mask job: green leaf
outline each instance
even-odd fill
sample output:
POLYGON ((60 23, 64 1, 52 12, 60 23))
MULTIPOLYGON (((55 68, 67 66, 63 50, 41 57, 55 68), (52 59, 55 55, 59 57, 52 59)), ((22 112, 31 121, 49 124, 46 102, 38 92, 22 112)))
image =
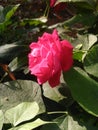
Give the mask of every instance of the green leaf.
POLYGON ((90 50, 86 56, 84 60, 84 67, 87 72, 88 73, 96 77, 98 77, 98 70, 97 72, 98 68, 98 45, 95 45, 94 47, 90 49, 90 50))
POLYGON ((71 115, 65 116, 64 115, 54 120, 57 122, 58 122, 58 126, 60 127, 60 130, 87 130, 85 126, 81 125, 80 125, 78 121, 73 119, 73 117, 69 116, 71 115))
POLYGON ((92 79, 86 74, 85 73, 85 72, 79 69, 78 70, 74 69, 71 69, 71 70, 65 73, 64 74, 64 78, 68 85, 71 91, 72 95, 75 101, 76 100, 83 108, 84 109, 89 113, 97 117, 98 117, 98 83, 96 82, 92 79))
POLYGON ((0 47, 0 62, 2 63, 6 63, 6 62, 11 60, 15 57, 19 55, 21 53, 26 50, 26 46, 22 45, 21 46, 18 42, 14 42, 16 43, 2 45, 0 47), (18 50, 18 54, 17 52, 18 50))
POLYGON ((75 50, 77 51, 74 51, 73 55, 73 59, 80 61, 82 61, 83 56, 85 53, 86 52, 79 50, 75 50))
POLYGON ((4 111, 4 112, 9 109, 16 106, 17 105, 23 102, 31 102, 36 101, 39 105, 39 113, 41 113, 45 112, 45 108, 41 95, 42 95, 41 92, 40 86, 35 82, 28 80, 15 80, 17 81, 13 81, 7 82, 3 84, 1 82, 0 87, 0 109, 4 111))
POLYGON ((15 126, 16 126, 22 122, 27 121, 34 118, 38 113, 39 111, 39 107, 37 103, 35 102, 24 102, 20 104, 15 107, 14 107, 10 109, 5 112, 5 116, 9 121, 9 122, 15 126))
POLYGON ((1 16, 0 21, 0 32, 4 31, 8 25, 12 23, 11 19, 10 21, 11 18, 14 14, 18 8, 20 4, 18 4, 14 6, 8 6, 4 8, 0 14, 1 14, 0 18, 1 16))
POLYGON ((3 6, 0 5, 0 22, 1 24, 4 20, 4 16, 3 11, 4 10, 3 6))
POLYGON ((49 124, 47 123, 51 123, 53 122, 44 121, 38 118, 38 119, 34 121, 29 123, 25 123, 24 125, 20 125, 20 126, 9 129, 10 130, 32 130, 42 125, 49 124))
POLYGON ((47 125, 43 125, 41 129, 42 130, 61 130, 57 124, 45 124, 47 125))
POLYGON ((64 2, 75 3, 75 7, 78 11, 79 12, 83 13, 84 12, 85 14, 85 11, 92 11, 93 13, 94 9, 96 11, 97 0, 57 0, 56 3, 57 4, 61 2, 64 2))
POLYGON ((87 14, 89 13, 84 14, 86 13, 80 13, 82 14, 78 14, 67 20, 63 23, 64 26, 68 26, 72 28, 72 27, 76 28, 73 26, 77 23, 81 24, 87 27, 91 26, 90 27, 94 24, 94 23, 96 20, 96 15, 92 13, 87 14))
POLYGON ((27 65, 27 56, 21 57, 22 56, 18 57, 17 57, 12 60, 8 66, 11 72, 21 69, 21 67, 24 67, 22 66, 27 65))
POLYGON ((88 50, 97 42, 97 36, 92 34, 88 34, 82 35, 77 34, 77 38, 76 38, 72 41, 72 45, 73 45, 76 51, 79 50, 87 51, 88 50))
POLYGON ((9 25, 12 23, 11 18, 14 14, 18 8, 20 4, 18 4, 14 6, 9 6, 5 7, 2 11, 2 19, 0 21, 1 22, 0 25, 0 32, 3 32, 7 27, 9 25))
MULTIPOLYGON (((89 35, 84 35, 84 37, 83 48, 81 49, 85 50, 89 50, 97 41, 97 36, 96 36, 92 34, 87 34, 89 35)), ((81 41, 83 37, 80 36, 81 41)))
POLYGON ((64 121, 62 126, 64 126, 64 122, 66 124, 65 127, 66 130, 72 130, 70 129, 79 130, 86 130, 86 127, 84 126, 79 125, 78 121, 75 121, 71 116, 67 116, 65 120, 64 121))
POLYGON ((73 58, 80 61, 84 60, 85 55, 86 57, 87 52, 97 41, 97 37, 95 35, 91 34, 86 34, 88 35, 77 35, 77 38, 72 41, 74 48, 73 58))
POLYGON ((56 122, 56 124, 47 124, 43 126, 42 126, 41 130, 97 130, 98 128, 93 125, 95 123, 91 120, 93 120, 92 117, 91 115, 91 117, 86 115, 83 114, 85 113, 80 112, 82 113, 78 113, 78 111, 76 115, 76 112, 74 116, 72 116, 67 113, 67 115, 63 114, 65 115, 60 116, 53 120, 53 122, 56 122), (77 115, 79 116, 76 116, 77 115))
POLYGON ((4 121, 4 116, 2 110, 0 110, 0 130, 2 130, 3 125, 4 121))
MULTIPOLYGON (((21 4, 17 4, 17 5, 10 7, 12 8, 8 11, 7 12, 5 17, 5 21, 8 21, 14 14, 20 5, 21 4)), ((7 7, 6 6, 6 8, 7 8, 7 7)))
POLYGON ((59 102, 59 101, 64 99, 64 96, 62 95, 61 94, 58 89, 59 89, 59 86, 54 88, 51 88, 49 84, 48 83, 44 83, 46 84, 43 84, 43 94, 44 96, 57 102, 59 102))
POLYGON ((45 17, 39 17, 41 18, 29 19, 27 18, 20 21, 20 25, 23 26, 27 25, 25 24, 33 25, 38 26, 36 25, 42 24, 47 22, 47 18, 45 17))

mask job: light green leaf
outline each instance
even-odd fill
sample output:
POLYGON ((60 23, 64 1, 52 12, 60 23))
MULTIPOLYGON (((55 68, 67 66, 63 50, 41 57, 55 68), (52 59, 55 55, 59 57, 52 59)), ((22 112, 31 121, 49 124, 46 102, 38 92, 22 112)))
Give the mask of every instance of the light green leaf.
MULTIPOLYGON (((87 35, 84 35, 84 37, 83 48, 81 49, 85 50, 89 50, 97 41, 97 37, 95 35, 91 34, 87 35)), ((83 37, 80 36, 81 41, 83 37)))
POLYGON ((12 81, 4 83, 5 84, 0 84, 0 109, 4 111, 4 112, 9 109, 16 106, 17 105, 23 102, 31 102, 36 101, 39 105, 39 109, 40 107, 39 113, 41 113, 45 112, 45 108, 41 95, 41 89, 39 85, 35 82, 28 80, 15 80, 17 81, 12 81))
POLYGON ((60 127, 60 130, 87 130, 85 126, 81 125, 80 125, 78 121, 73 119, 73 117, 69 116, 71 115, 65 116, 64 115, 54 120, 57 122, 58 122, 58 126, 60 127))
POLYGON ((94 118, 90 115, 86 113, 86 114, 85 116, 82 112, 80 113, 77 112, 76 114, 73 114, 73 116, 69 114, 65 115, 63 115, 55 119, 54 121, 57 122, 58 127, 59 125, 60 130, 97 130, 98 128, 94 126, 93 120, 94 118))
POLYGON ((85 53, 85 52, 81 50, 78 50, 74 51, 73 55, 73 59, 80 61, 82 61, 83 56, 85 53))
POLYGON ((85 74, 84 70, 83 72, 75 69, 71 69, 71 70, 65 73, 64 74, 64 78, 68 85, 71 91, 72 95, 75 101, 76 100, 83 108, 84 109, 89 113, 93 115, 98 117, 98 83, 85 74))
POLYGON ((77 38, 72 41, 73 43, 74 49, 73 58, 80 61, 84 60, 85 55, 86 57, 87 52, 97 41, 97 37, 96 36, 92 34, 87 34, 89 35, 77 35, 77 38), (77 48, 79 46, 82 48, 77 48))
POLYGON ((12 124, 15 126, 16 126, 22 122, 27 121, 33 118, 37 115, 39 111, 39 107, 37 103, 35 102, 24 102, 20 104, 15 107, 14 107, 10 109, 5 112, 5 116, 10 122, 12 124))
POLYGON ((0 130, 2 130, 3 125, 4 121, 4 116, 2 110, 0 110, 0 130))
POLYGON ((43 84, 43 92, 44 96, 57 102, 58 102, 63 99, 64 99, 64 96, 62 95, 61 94, 58 89, 59 89, 59 86, 54 88, 51 88, 49 84, 48 83, 44 83, 46 84, 43 84))
POLYGON ((88 34, 82 35, 77 34, 77 39, 76 37, 73 41, 72 39, 72 44, 77 52, 78 49, 79 50, 88 51, 97 41, 97 36, 92 34, 88 34), (79 49, 79 47, 80 47, 80 48, 79 49))
POLYGON ((38 118, 38 119, 33 122, 27 123, 23 125, 20 125, 20 126, 9 129, 10 130, 32 130, 40 126, 46 124, 51 123, 53 122, 44 121, 38 118))
POLYGON ((45 17, 41 17, 39 18, 29 19, 27 18, 20 21, 20 25, 23 26, 27 25, 25 24, 33 25, 38 26, 36 25, 42 24, 47 22, 47 18, 45 17))
POLYGON ((87 72, 88 73, 96 77, 98 77, 98 70, 97 72, 98 68, 98 45, 95 45, 94 47, 90 49, 90 50, 86 56, 84 60, 84 67, 87 72))

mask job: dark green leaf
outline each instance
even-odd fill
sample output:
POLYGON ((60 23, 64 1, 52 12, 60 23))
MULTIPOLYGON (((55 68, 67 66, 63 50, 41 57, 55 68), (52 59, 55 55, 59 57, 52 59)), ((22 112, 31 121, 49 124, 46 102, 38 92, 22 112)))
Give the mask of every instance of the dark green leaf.
POLYGON ((8 66, 11 72, 16 71, 20 69, 22 68, 20 67, 24 67, 22 66, 27 65, 27 56, 23 56, 25 57, 17 57, 12 60, 8 66))
POLYGON ((78 23, 79 24, 81 24, 87 27, 92 26, 96 20, 96 16, 92 13, 89 14, 85 13, 87 14, 84 13, 82 14, 78 14, 74 16, 70 19, 69 19, 63 23, 63 25, 71 27, 74 27, 75 29, 74 25, 78 23))
POLYGON ((48 124, 44 125, 41 129, 42 130, 61 130, 57 124, 48 124))
POLYGON ((96 77, 98 77, 98 70, 97 72, 98 68, 98 45, 95 45, 94 47, 90 49, 90 50, 86 56, 84 60, 84 67, 87 72, 88 73, 96 77))
POLYGON ((72 69, 66 73, 64 73, 64 78, 68 85, 71 91, 73 97, 87 112, 93 115, 98 117, 98 102, 97 104, 98 100, 98 83, 96 82, 88 76, 86 75, 84 71, 77 69, 79 70, 73 69, 72 69))
POLYGON ((9 44, 1 45, 0 48, 0 62, 2 63, 6 63, 6 62, 11 60, 15 57, 17 56, 24 51, 26 51, 26 46, 20 44, 16 42, 16 43, 9 44), (18 52, 18 53, 17 54, 17 52, 18 52))

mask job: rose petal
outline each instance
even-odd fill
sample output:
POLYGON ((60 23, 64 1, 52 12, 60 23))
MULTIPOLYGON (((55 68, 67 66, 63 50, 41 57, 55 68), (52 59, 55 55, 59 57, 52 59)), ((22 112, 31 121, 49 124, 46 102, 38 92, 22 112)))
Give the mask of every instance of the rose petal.
POLYGON ((64 41, 61 41, 62 47, 61 60, 61 62, 62 70, 67 71, 70 69, 73 63, 73 56, 72 52, 73 48, 71 44, 66 40, 62 40, 64 41))
POLYGON ((52 76, 49 80, 49 83, 51 87, 55 87, 55 86, 59 85, 60 81, 61 70, 59 71, 52 76))

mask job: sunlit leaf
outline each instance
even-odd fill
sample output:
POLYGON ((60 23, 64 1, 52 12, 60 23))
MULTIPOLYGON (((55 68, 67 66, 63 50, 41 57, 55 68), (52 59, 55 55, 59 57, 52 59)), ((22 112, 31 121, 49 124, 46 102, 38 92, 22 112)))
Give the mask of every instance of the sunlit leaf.
POLYGON ((39 111, 39 107, 37 103, 35 102, 24 102, 20 104, 15 107, 14 107, 10 109, 5 112, 5 116, 9 121, 9 122, 15 126, 16 126, 22 122, 27 121, 33 118, 37 115, 39 111))
POLYGON ((40 107, 39 113, 41 113, 45 112, 45 108, 41 95, 41 91, 40 87, 36 82, 28 80, 17 80, 13 81, 7 82, 3 84, 1 82, 0 87, 0 109, 4 111, 4 112, 9 109, 16 106, 17 105, 23 102, 29 102, 36 101, 39 105, 39 109, 40 107))
POLYGON ((45 93, 43 93, 45 97, 49 97, 48 98, 53 100, 57 102, 58 102, 63 99, 64 99, 64 98, 63 94, 62 96, 58 89, 60 88, 54 87, 56 88, 51 88, 49 84, 48 83, 44 83, 46 84, 43 84, 43 92, 45 93))
POLYGON ((97 37, 96 36, 92 34, 87 34, 89 35, 77 35, 77 38, 72 41, 74 42, 72 42, 74 47, 73 58, 76 60, 82 61, 86 55, 88 50, 97 42, 97 37))
POLYGON ((2 129, 4 121, 4 116, 2 110, 0 110, 0 130, 2 129))
MULTIPOLYGON (((84 35, 84 36, 83 49, 82 47, 82 49, 85 50, 89 50, 97 41, 97 36, 96 36, 92 34, 87 34, 89 35, 84 35)), ((80 36, 81 41, 83 38, 83 37, 82 37, 80 36)))
POLYGON ((20 125, 20 126, 9 129, 10 130, 32 130, 42 125, 49 124, 47 123, 51 123, 53 122, 44 121, 38 118, 38 119, 35 120, 35 121, 28 123, 23 124, 25 125, 20 125))
POLYGON ((60 116, 53 120, 53 122, 56 122, 56 124, 47 124, 42 127, 41 130, 97 130, 97 126, 96 128, 93 124, 93 121, 91 121, 90 116, 84 115, 86 116, 83 115, 82 117, 82 113, 78 113, 73 116, 71 116, 71 115, 67 113, 67 115, 63 114, 65 115, 60 116), (79 116, 76 116, 77 115, 79 116))
POLYGON ((73 116, 72 118, 69 114, 68 116, 62 116, 56 119, 55 121, 59 123, 58 124, 61 130, 87 130, 85 126, 82 126, 82 125, 78 123, 78 121, 73 119, 73 116))

